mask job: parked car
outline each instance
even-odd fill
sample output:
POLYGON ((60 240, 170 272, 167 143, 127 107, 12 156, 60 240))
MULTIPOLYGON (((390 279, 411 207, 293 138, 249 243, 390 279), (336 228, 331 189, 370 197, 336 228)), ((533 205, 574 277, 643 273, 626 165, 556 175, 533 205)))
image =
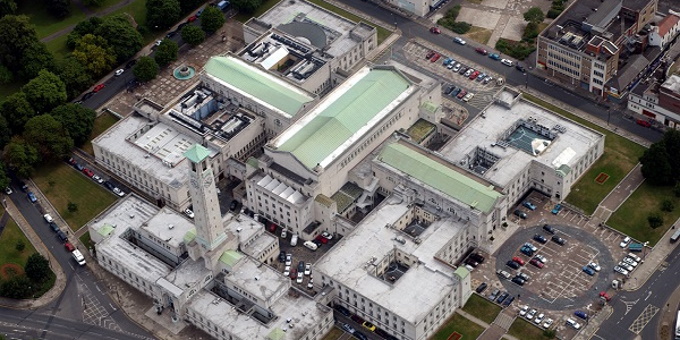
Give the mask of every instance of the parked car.
POLYGON ((472 99, 475 95, 476 94, 469 92, 471 93, 468 93, 464 96, 462 100, 465 102, 467 102, 472 99))
POLYGON ((37 202, 37 199, 34 193, 29 191, 27 194, 27 196, 30 201, 30 202, 35 203, 37 202))
POLYGON ((534 240, 540 243, 544 244, 548 242, 548 240, 543 236, 539 234, 535 234, 533 237, 534 240))
POLYGON ((624 262, 619 262, 618 265, 619 267, 623 268, 629 272, 632 272, 634 269, 634 267, 624 262))
POLYGON ((539 269, 543 268, 544 264, 536 259, 535 258, 531 260, 530 259, 529 263, 539 268, 539 269))
POLYGON ((479 71, 475 71, 468 77, 470 80, 474 80, 480 73, 479 71))
POLYGON ((560 212, 562 208, 561 204, 556 204, 552 210, 551 213, 555 215, 556 215, 560 212))
POLYGON ((376 327, 376 326, 369 322, 368 321, 364 321, 362 324, 362 326, 372 332, 375 331, 376 327))
POLYGON ((521 278, 517 276, 515 277, 511 280, 512 282, 517 284, 521 286, 523 286, 525 284, 525 280, 524 280, 521 278))
POLYGON ((105 181, 98 175, 94 175, 93 174, 92 179, 95 181, 100 184, 101 184, 105 181))
POLYGON ((520 250, 520 252, 527 256, 532 257, 534 253, 529 247, 523 246, 520 250))
POLYGON ((537 207, 532 203, 528 201, 525 201, 523 204, 523 206, 533 211, 536 210, 537 207))
POLYGON ((527 218, 527 214, 519 209, 514 211, 514 214, 522 219, 526 219, 527 218))
POLYGON ((435 53, 430 60, 431 62, 435 62, 441 58, 441 55, 439 53, 435 53))
POLYGON ((81 171, 85 174, 85 175, 91 178, 94 176, 94 172, 92 170, 85 168, 81 171))
POLYGON ((506 298, 502 304, 502 305, 507 307, 508 306, 514 301, 515 297, 513 296, 508 296, 510 297, 506 298))
POLYGON ((71 252, 75 250, 76 248, 69 242, 65 242, 64 245, 65 249, 69 252, 71 252))
POLYGON ((619 266, 614 266, 614 271, 617 272, 626 276, 629 275, 629 271, 619 266))
POLYGON ((280 251, 280 252, 278 256, 278 260, 280 263, 284 263, 286 260, 286 255, 285 251, 280 251))
POLYGON ((322 244, 326 244, 328 243, 328 239, 322 236, 323 235, 318 235, 315 239, 315 240, 320 242, 322 244))
POLYGON ((523 260, 519 257, 516 256, 512 258, 512 262, 513 261, 517 263, 521 266, 524 266, 525 265, 525 261, 523 260))
POLYGON ((311 263, 305 263, 304 271, 304 275, 306 276, 310 276, 311 275, 312 267, 311 263))
POLYGON ((526 319, 531 320, 532 320, 535 315, 536 315, 537 311, 538 310, 532 309, 526 314, 526 319))
POLYGON ((11 188, 10 187, 6 187, 5 189, 5 193, 8 195, 12 194, 13 192, 11 188))
POLYGON ((96 93, 102 90, 105 86, 105 84, 99 84, 94 87, 92 92, 96 93))
POLYGON ((281 238, 285 239, 287 236, 287 230, 286 228, 282 228, 282 230, 280 236, 281 238))
POLYGON ((485 257, 478 253, 473 253, 468 257, 480 263, 484 263, 485 259, 485 257))
POLYGON ((540 314, 536 316, 533 322, 537 325, 540 325, 543 320, 545 316, 544 313, 540 313, 540 314))
POLYGON ((429 31, 434 34, 441 34, 441 32, 440 28, 436 27, 431 27, 429 31))
POLYGON ((285 264, 286 266, 290 266, 292 263, 292 254, 286 254, 285 259, 285 264))
POLYGON ((297 234, 292 234, 290 244, 293 247, 295 247, 297 244, 299 238, 297 234))
POLYGON ((566 244, 566 240, 556 235, 555 235, 551 237, 552 241, 560 245, 564 246, 566 244))
POLYGON ((500 60, 500 55, 496 53, 491 53, 487 56, 489 56, 489 58, 496 60, 500 60))
POLYGON ((309 249, 313 251, 317 250, 318 248, 318 247, 314 242, 310 241, 305 241, 303 245, 309 249))
POLYGON ((566 324, 577 330, 579 330, 581 326, 579 323, 574 320, 570 318, 569 317, 566 321, 566 324))
POLYGON ((534 258, 541 262, 542 263, 547 263, 547 259, 542 255, 539 254, 534 257, 534 258))
POLYGON ((460 70, 458 72, 459 75, 463 75, 468 71, 468 67, 464 66, 461 66, 460 70))
POLYGON ((575 315, 580 318, 586 320, 588 319, 588 315, 584 311, 578 310, 574 312, 574 316, 575 315))
POLYGON ((506 262, 506 265, 511 268, 516 270, 520 268, 520 265, 516 262, 511 260, 506 262))
POLYGON ((114 187, 115 189, 115 187, 112 183, 108 181, 104 181, 104 183, 103 183, 106 188, 110 190, 113 190, 114 187))
POLYGON ((507 292, 503 292, 496 300, 497 303, 502 303, 509 295, 509 293, 507 292))
POLYGON ((338 312, 347 317, 348 317, 352 314, 346 308, 340 305, 335 305, 334 307, 338 312))
POLYGON ((507 280, 509 280, 511 277, 510 273, 507 272, 503 270, 498 270, 497 273, 499 276, 507 280))
POLYGON ((458 93, 457 97, 458 99, 462 99, 466 94, 467 96, 467 91, 463 89, 462 88, 461 92, 458 93))
POLYGON ((607 301, 610 301, 611 299, 611 298, 605 291, 601 291, 599 294, 600 297, 607 301))
POLYGON ((483 55, 487 55, 489 53, 486 50, 480 47, 479 47, 475 49, 476 52, 483 55))
POLYGON ((298 273, 296 269, 294 268, 293 267, 290 271, 289 277, 293 280, 297 279, 298 273))
POLYGON ((524 280, 524 281, 528 281, 530 280, 530 276, 527 274, 522 272, 518 272, 516 276, 524 280))
POLYGON ((428 60, 432 58, 434 56, 435 52, 434 51, 430 51, 426 53, 425 59, 429 59, 428 60))
POLYGON ((500 292, 500 290, 496 289, 495 288, 489 296, 489 300, 494 301, 496 299, 500 292))
POLYGON ((486 282, 481 283, 476 289, 477 294, 478 293, 482 293, 487 287, 488 286, 486 282))
POLYGON ((455 37, 454 39, 453 37, 453 42, 457 43, 461 45, 466 45, 466 41, 459 37, 455 37))
POLYGON ((120 189, 116 187, 114 187, 112 191, 117 195, 121 197, 125 196, 125 192, 124 192, 120 189))
POLYGON ((588 266, 584 266, 582 269, 585 273, 591 276, 593 276, 595 275, 595 271, 591 268, 588 266))
POLYGON ((587 265, 595 271, 598 272, 602 269, 601 268, 597 263, 593 262, 592 262, 587 265))
POLYGON ((353 328, 353 327, 348 324, 344 323, 341 323, 341 328, 348 333, 353 334, 357 331, 353 328))
POLYGON ((529 310, 529 309, 528 305, 525 305, 521 307, 519 313, 520 316, 525 316, 529 310))
POLYGON ((121 69, 123 68, 116 70, 114 74, 116 77, 120 76, 124 73, 125 69, 121 69))
POLYGON ((649 121, 641 119, 637 119, 639 120, 636 120, 636 123, 641 126, 649 128, 650 126, 651 128, 651 123, 649 121))
POLYGON ((67 236, 63 231, 59 230, 56 234, 57 234, 57 238, 62 242, 64 242, 68 241, 68 237, 67 236))
POLYGON ((626 248, 631 241, 631 238, 629 237, 625 237, 620 243, 620 247, 622 248, 626 248))
POLYGON ((460 71, 461 65, 462 64, 457 63, 452 69, 453 72, 457 72, 460 71))
POLYGON ((504 65, 511 67, 513 66, 513 62, 511 60, 507 59, 501 59, 501 63, 504 65))
POLYGON ((51 215, 49 214, 44 214, 43 216, 45 221, 48 223, 50 223, 54 221, 51 215))
POLYGON ((549 233, 551 234, 555 234, 556 230, 551 226, 547 224, 546 223, 543 227, 543 231, 544 230, 549 233))
POLYGON ((549 318, 547 318, 543 324, 544 325, 542 325, 544 329, 549 329, 553 323, 554 322, 553 319, 549 318))
POLYGON ((475 72, 475 70, 471 68, 470 69, 466 69, 468 70, 463 74, 463 76, 468 77, 475 72))
POLYGON ((537 252, 538 250, 538 248, 536 246, 529 242, 527 242, 522 246, 525 246, 529 248, 534 252, 537 252))
POLYGON ((516 64, 515 68, 519 71, 523 73, 526 72, 526 69, 518 63, 519 64, 516 64))
POLYGON ((628 253, 626 256, 630 258, 639 263, 641 262, 641 258, 638 256, 632 253, 628 253))
POLYGON ((59 231, 60 229, 58 225, 54 222, 50 222, 49 225, 52 231, 55 232, 59 231))
POLYGON ((357 315, 351 315, 350 319, 351 318, 354 321, 359 324, 362 324, 365 320, 359 316, 357 315))
POLYGON ((321 233, 321 236, 327 239, 328 240, 332 240, 333 238, 332 234, 328 233, 330 232, 325 231, 321 233))

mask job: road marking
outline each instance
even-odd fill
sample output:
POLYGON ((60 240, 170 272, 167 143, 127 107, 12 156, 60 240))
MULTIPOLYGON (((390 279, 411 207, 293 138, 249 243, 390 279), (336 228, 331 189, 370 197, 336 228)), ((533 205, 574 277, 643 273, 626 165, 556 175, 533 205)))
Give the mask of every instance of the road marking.
POLYGON ((639 334, 654 316, 658 312, 659 308, 649 304, 633 322, 630 326, 629 330, 636 334, 639 334))
POLYGON ((652 293, 650 290, 644 300, 647 301, 648 299, 652 294, 652 293))

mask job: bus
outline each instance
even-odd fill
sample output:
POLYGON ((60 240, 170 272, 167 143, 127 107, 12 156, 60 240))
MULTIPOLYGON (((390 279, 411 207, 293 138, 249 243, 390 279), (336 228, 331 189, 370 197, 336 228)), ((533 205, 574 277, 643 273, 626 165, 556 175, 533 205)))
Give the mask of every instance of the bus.
POLYGON ((676 323, 675 328, 675 340, 680 340, 680 309, 677 313, 676 323))

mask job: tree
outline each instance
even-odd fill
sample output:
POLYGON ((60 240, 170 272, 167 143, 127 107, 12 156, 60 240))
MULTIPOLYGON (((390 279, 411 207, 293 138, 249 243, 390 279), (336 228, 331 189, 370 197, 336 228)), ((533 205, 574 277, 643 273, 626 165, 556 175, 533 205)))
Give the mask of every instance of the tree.
POLYGON ((20 299, 25 298, 30 296, 32 292, 32 284, 30 280, 25 276, 17 275, 4 282, 0 285, 0 293, 3 297, 15 299, 20 299))
POLYGON ((67 205, 67 208, 69 212, 74 213, 78 210, 78 205, 75 203, 69 201, 67 205))
POLYGON ((89 6, 97 7, 101 6, 104 2, 104 0, 84 0, 85 4, 89 6))
POLYGON ((258 8, 259 8, 262 3, 262 0, 234 0, 231 2, 234 7, 240 11, 247 13, 252 13, 258 8))
POLYGON ((14 15, 17 9, 17 5, 15 1, 13 0, 0 0, 0 17, 7 15, 14 15))
MULTIPOLYGON (((4 148, 4 147, 9 141, 12 134, 10 129, 6 120, 3 116, 0 115, 0 149, 4 148)), ((0 180, 2 176, 1 172, 2 168, 1 164, 0 163, 0 180)), ((0 185, 0 188, 4 186, 0 185)))
POLYGON ((672 184, 672 171, 668 155, 665 148, 665 144, 662 141, 657 143, 652 144, 649 149, 648 148, 640 159, 642 166, 641 171, 643 176, 648 180, 650 184, 657 185, 667 185, 672 184))
POLYGON ((192 25, 188 25, 183 27, 181 31, 181 36, 184 41, 193 46, 199 45, 201 43, 205 40, 205 33, 202 29, 197 26, 192 25))
POLYGON ((118 63, 123 62, 131 57, 142 48, 143 38, 141 34, 133 27, 124 14, 120 14, 106 17, 95 30, 94 34, 100 36, 105 39, 114 52, 118 63))
POLYGON ((70 14, 70 0, 43 0, 46 6, 49 13, 55 17, 60 19, 65 17, 70 14))
POLYGON ((62 124, 49 114, 45 114, 31 118, 26 124, 23 138, 35 148, 41 156, 44 161, 64 159, 69 154, 74 145, 72 139, 62 125, 62 124))
POLYGON ((5 119, 8 125, 12 135, 21 134, 23 131, 24 126, 27 121, 35 115, 35 111, 27 99, 25 93, 21 91, 18 91, 8 96, 2 104, 0 104, 0 113, 5 119))
POLYGON ((55 66, 55 72, 66 86, 67 98, 71 99, 77 96, 93 84, 93 80, 89 71, 77 60, 71 56, 66 58, 56 61, 55 66))
POLYGON ((0 162, 0 188, 5 188, 9 186, 10 182, 10 180, 8 176, 4 165, 3 162, 0 162))
POLYGON ((19 138, 15 138, 4 148, 3 155, 3 159, 5 163, 15 174, 21 178, 26 178, 30 177, 34 169, 34 165, 38 163, 39 159, 39 156, 35 148, 19 138))
POLYGON ((24 270, 26 277, 34 282, 39 283, 44 282, 51 275, 51 271, 48 260, 39 253, 33 253, 27 260, 24 270))
POLYGON ((168 28, 175 24, 179 20, 181 12, 179 0, 147 0, 146 4, 147 12, 147 26, 152 29, 157 30, 163 30, 168 28))
POLYGON ((525 21, 532 23, 538 24, 542 22, 545 18, 545 17, 541 9, 537 7, 531 7, 528 11, 523 14, 525 21))
POLYGON ((11 83, 14 77, 13 76, 13 72, 3 65, 0 65, 0 84, 6 84, 11 83))
POLYGON ((40 43, 33 25, 31 25, 27 16, 6 15, 0 19, 0 64, 13 71, 16 76, 23 68, 22 62, 26 53, 29 48, 35 49, 34 44, 40 43))
POLYGON ((159 46, 156 49, 154 56, 154 58, 157 64, 162 67, 167 65, 173 61, 177 60, 178 54, 178 47, 177 43, 169 39, 163 39, 159 46))
POLYGON ((85 34, 76 45, 76 49, 72 52, 72 56, 85 67, 86 70, 94 77, 98 77, 110 71, 115 64, 116 58, 116 54, 109 46, 104 38, 90 34, 85 34))
POLYGON ((181 13, 187 13, 198 7, 200 5, 204 3, 204 1, 202 0, 182 0, 181 2, 180 0, 180 5, 181 13))
POLYGON ((133 69, 133 73, 138 80, 142 82, 146 82, 151 80, 155 78, 158 74, 160 68, 154 59, 148 56, 144 56, 139 58, 133 69))
POLYGON ((103 20, 104 19, 94 16, 79 22, 69 34, 67 38, 67 46, 72 49, 74 49, 79 39, 83 36, 87 34, 94 34, 95 30, 100 26, 103 20))
POLYGON ((22 252, 25 248, 26 244, 22 241, 24 240, 18 240, 15 246, 15 249, 20 252, 22 252))
POLYGON ((663 224, 663 217, 658 213, 653 213, 648 216, 648 222, 651 228, 655 229, 659 227, 663 224))
POLYGON ((44 43, 40 42, 36 42, 24 50, 24 55, 21 60, 22 67, 19 73, 20 76, 26 79, 30 79, 38 76, 40 70, 47 69, 52 69, 54 61, 53 56, 49 51, 44 43))
POLYGON ((672 201, 667 199, 662 202, 662 205, 661 210, 667 212, 672 212, 674 209, 674 205, 672 201))
POLYGON ((54 108, 50 113, 50 115, 60 122, 63 127, 67 130, 75 145, 80 146, 87 142, 92 131, 92 130, 96 116, 96 111, 78 104, 67 103, 54 108))
POLYGON ((225 21, 225 17, 221 10, 214 6, 209 6, 201 13, 201 25, 202 29, 208 33, 213 33, 220 29, 224 25, 225 21))
POLYGON ((57 106, 65 102, 67 98, 66 87, 59 77, 53 73, 46 70, 41 70, 38 76, 22 87, 22 92, 24 92, 28 101, 37 112, 41 113, 48 112, 57 106))

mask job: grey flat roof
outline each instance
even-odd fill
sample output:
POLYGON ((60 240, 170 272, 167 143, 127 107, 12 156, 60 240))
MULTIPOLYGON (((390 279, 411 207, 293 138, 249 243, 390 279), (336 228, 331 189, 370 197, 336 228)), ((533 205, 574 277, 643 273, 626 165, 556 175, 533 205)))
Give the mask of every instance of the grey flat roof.
POLYGON ((206 268, 205 265, 204 260, 194 261, 190 257, 163 278, 156 283, 172 293, 177 297, 181 296, 182 292, 188 287, 196 287, 199 282, 203 280, 211 271, 206 268))
POLYGON ((152 235, 163 241, 172 247, 178 248, 183 241, 186 233, 195 228, 193 222, 189 220, 184 216, 166 207, 164 207, 141 228, 148 231, 152 235))
POLYGON ((448 294, 457 286, 453 269, 435 259, 435 255, 447 242, 465 227, 455 220, 445 219, 433 222, 420 236, 421 243, 417 244, 409 239, 403 245, 395 241, 396 237, 404 238, 404 233, 384 226, 394 223, 412 208, 398 197, 389 196, 356 226, 355 230, 338 242, 333 248, 314 264, 315 271, 331 278, 371 300, 385 309, 411 322, 419 322, 448 294), (374 257, 382 259, 395 248, 417 257, 422 262, 413 266, 393 284, 371 275, 364 267, 374 257))
MULTIPOLYGON (((465 127, 439 151, 443 157, 457 164, 467 163, 467 155, 472 153, 478 146, 501 158, 482 177, 505 187, 533 161, 555 169, 564 164, 574 168, 575 164, 595 146, 603 136, 599 133, 564 118, 528 101, 521 99, 510 109, 494 102, 484 109, 484 114, 478 116, 465 127), (536 119, 536 123, 551 128, 558 125, 566 129, 564 133, 558 133, 556 139, 542 152, 535 156, 511 146, 504 148, 492 145, 499 141, 503 133, 510 129, 519 119, 527 120, 531 118, 536 119)), ((513 96, 509 92, 505 91, 500 96, 513 96)))
POLYGON ((225 275, 225 279, 233 282, 252 297, 255 297, 261 301, 268 301, 278 294, 278 292, 290 285, 290 279, 284 276, 279 272, 268 266, 262 264, 247 256, 242 258, 230 272, 225 275))

